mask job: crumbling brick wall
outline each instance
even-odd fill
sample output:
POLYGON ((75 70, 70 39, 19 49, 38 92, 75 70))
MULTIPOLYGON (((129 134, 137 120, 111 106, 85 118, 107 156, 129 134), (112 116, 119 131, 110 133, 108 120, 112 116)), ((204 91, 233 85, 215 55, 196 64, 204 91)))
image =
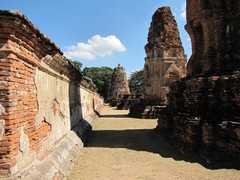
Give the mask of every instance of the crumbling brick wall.
POLYGON ((239 71, 240 53, 239 49, 240 43, 239 38, 240 6, 239 1, 225 0, 227 1, 203 0, 187 0, 187 23, 186 28, 191 38, 192 42, 193 53, 187 65, 187 77, 172 85, 168 97, 169 103, 164 113, 160 114, 157 128, 169 138, 173 140, 173 144, 183 151, 191 151, 198 152, 207 162, 212 163, 220 162, 228 166, 239 166, 240 162, 240 120, 239 116, 240 108, 240 96, 239 89, 240 75, 239 71))
POLYGON ((33 163, 36 158, 64 136, 68 132, 80 123, 82 119, 86 118, 91 115, 98 106, 102 104, 102 100, 96 92, 96 88, 94 84, 80 73, 63 55, 60 49, 34 26, 25 16, 16 11, 0 11, 0 176, 10 176, 19 172, 26 167, 33 163), (87 94, 88 98, 85 103, 80 99, 87 94))

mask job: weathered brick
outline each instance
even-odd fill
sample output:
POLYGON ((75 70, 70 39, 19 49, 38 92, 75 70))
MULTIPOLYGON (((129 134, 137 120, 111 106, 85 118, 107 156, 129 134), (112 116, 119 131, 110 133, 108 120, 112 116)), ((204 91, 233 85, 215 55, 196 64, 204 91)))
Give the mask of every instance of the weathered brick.
POLYGON ((0 163, 0 169, 10 169, 12 166, 10 163, 0 163))
POLYGON ((5 176, 9 174, 9 170, 1 170, 0 168, 0 174, 1 176, 5 176))
POLYGON ((0 154, 7 154, 9 148, 7 147, 0 147, 0 154))
POLYGON ((237 128, 240 127, 239 112, 240 99, 239 88, 240 75, 239 71, 240 65, 239 51, 238 50, 240 46, 238 29, 239 25, 237 21, 240 11, 239 1, 221 1, 187 0, 187 22, 186 29, 190 35, 192 41, 193 53, 187 65, 187 78, 173 84, 168 95, 169 104, 159 116, 158 127, 162 132, 167 132, 165 135, 174 140, 174 145, 180 145, 176 148, 191 150, 195 152, 202 153, 205 160, 214 157, 218 163, 239 167, 240 138, 236 133, 237 128), (230 26, 228 32, 226 32, 226 26, 230 26), (209 16, 212 12, 214 16, 209 16))
POLYGON ((8 140, 9 141, 20 138, 20 134, 16 134, 12 135, 5 135, 3 139, 4 140, 8 140))
MULTIPOLYGON (((42 148, 42 144, 48 136, 52 125, 39 120, 37 115, 42 116, 39 112, 39 104, 37 96, 36 71, 40 71, 49 76, 54 75, 53 77, 58 76, 60 69, 63 74, 55 79, 60 80, 64 78, 64 83, 68 83, 68 79, 74 79, 77 86, 83 75, 78 71, 62 56, 63 54, 58 47, 47 38, 23 16, 19 14, 11 14, 11 12, 4 11, 0 11, 0 47, 1 45, 0 54, 0 104, 4 107, 5 111, 4 113, 0 113, 0 119, 5 121, 4 129, 6 130, 0 143, 0 175, 11 175, 11 171, 14 165, 19 162, 21 167, 23 166, 27 166, 28 164, 19 158, 19 147, 23 148, 24 146, 31 151, 29 152, 36 155, 40 152, 47 150, 42 148), (47 70, 40 63, 44 62, 46 56, 55 57, 55 56, 60 58, 54 58, 55 64, 48 64, 47 70), (47 72, 51 71, 51 75, 47 72)), ((65 118, 63 122, 59 121, 62 127, 66 120, 65 118)), ((28 156, 28 154, 21 153, 22 156, 28 156)), ((63 88, 61 92, 66 92, 63 88)), ((65 133, 68 131, 64 129, 65 133)), ((54 142, 49 142, 53 144, 54 142)))

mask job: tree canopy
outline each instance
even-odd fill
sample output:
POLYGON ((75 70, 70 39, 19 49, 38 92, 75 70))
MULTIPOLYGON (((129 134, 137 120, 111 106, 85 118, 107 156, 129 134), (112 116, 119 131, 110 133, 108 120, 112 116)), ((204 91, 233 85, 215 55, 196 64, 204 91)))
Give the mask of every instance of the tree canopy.
POLYGON ((145 91, 143 79, 143 70, 139 70, 139 71, 132 72, 129 79, 129 86, 131 93, 131 94, 135 94, 135 95, 139 94, 143 94, 145 91))
POLYGON ((71 61, 74 66, 81 72, 81 69, 83 64, 81 62, 74 60, 69 59, 69 61, 71 61))
POLYGON ((98 93, 106 99, 107 99, 110 89, 111 84, 111 80, 113 72, 113 69, 109 67, 87 67, 82 70, 83 75, 84 75, 92 79, 92 80, 97 87, 98 89, 98 93))

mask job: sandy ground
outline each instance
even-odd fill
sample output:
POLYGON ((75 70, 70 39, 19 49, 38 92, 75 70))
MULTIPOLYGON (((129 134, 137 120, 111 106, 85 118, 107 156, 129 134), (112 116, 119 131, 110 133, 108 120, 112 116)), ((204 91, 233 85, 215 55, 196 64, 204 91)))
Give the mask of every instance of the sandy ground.
POLYGON ((90 138, 79 157, 79 158, 68 180, 123 180, 127 179, 132 180, 136 179, 145 180, 192 180, 200 179, 219 180, 240 180, 240 171, 233 169, 223 169, 225 168, 214 169, 207 166, 200 162, 198 157, 187 157, 180 154, 177 151, 167 144, 165 140, 153 130, 156 126, 157 122, 156 120, 129 118, 127 115, 128 111, 124 110, 117 110, 111 107, 105 106, 102 111, 101 116, 96 122, 93 134, 90 138))

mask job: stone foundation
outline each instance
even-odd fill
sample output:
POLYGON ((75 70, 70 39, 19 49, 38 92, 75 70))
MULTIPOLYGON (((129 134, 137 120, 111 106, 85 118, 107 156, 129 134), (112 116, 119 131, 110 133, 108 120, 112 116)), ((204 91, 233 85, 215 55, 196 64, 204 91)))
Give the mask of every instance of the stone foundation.
POLYGON ((127 114, 131 117, 138 118, 150 119, 154 119, 158 118, 158 116, 161 111, 165 106, 164 106, 155 105, 155 103, 151 101, 152 102, 146 102, 145 100, 141 99, 133 99, 130 104, 129 109, 129 114, 127 114))
POLYGON ((201 156, 209 162, 215 163, 218 162, 224 163, 227 165, 240 165, 240 122, 239 113, 240 107, 239 103, 240 97, 239 90, 240 74, 224 76, 200 77, 189 79, 184 79, 173 85, 169 94, 169 105, 165 110, 165 112, 160 114, 159 117, 157 129, 172 140, 173 144, 177 145, 179 150, 183 152, 199 152, 201 156))

